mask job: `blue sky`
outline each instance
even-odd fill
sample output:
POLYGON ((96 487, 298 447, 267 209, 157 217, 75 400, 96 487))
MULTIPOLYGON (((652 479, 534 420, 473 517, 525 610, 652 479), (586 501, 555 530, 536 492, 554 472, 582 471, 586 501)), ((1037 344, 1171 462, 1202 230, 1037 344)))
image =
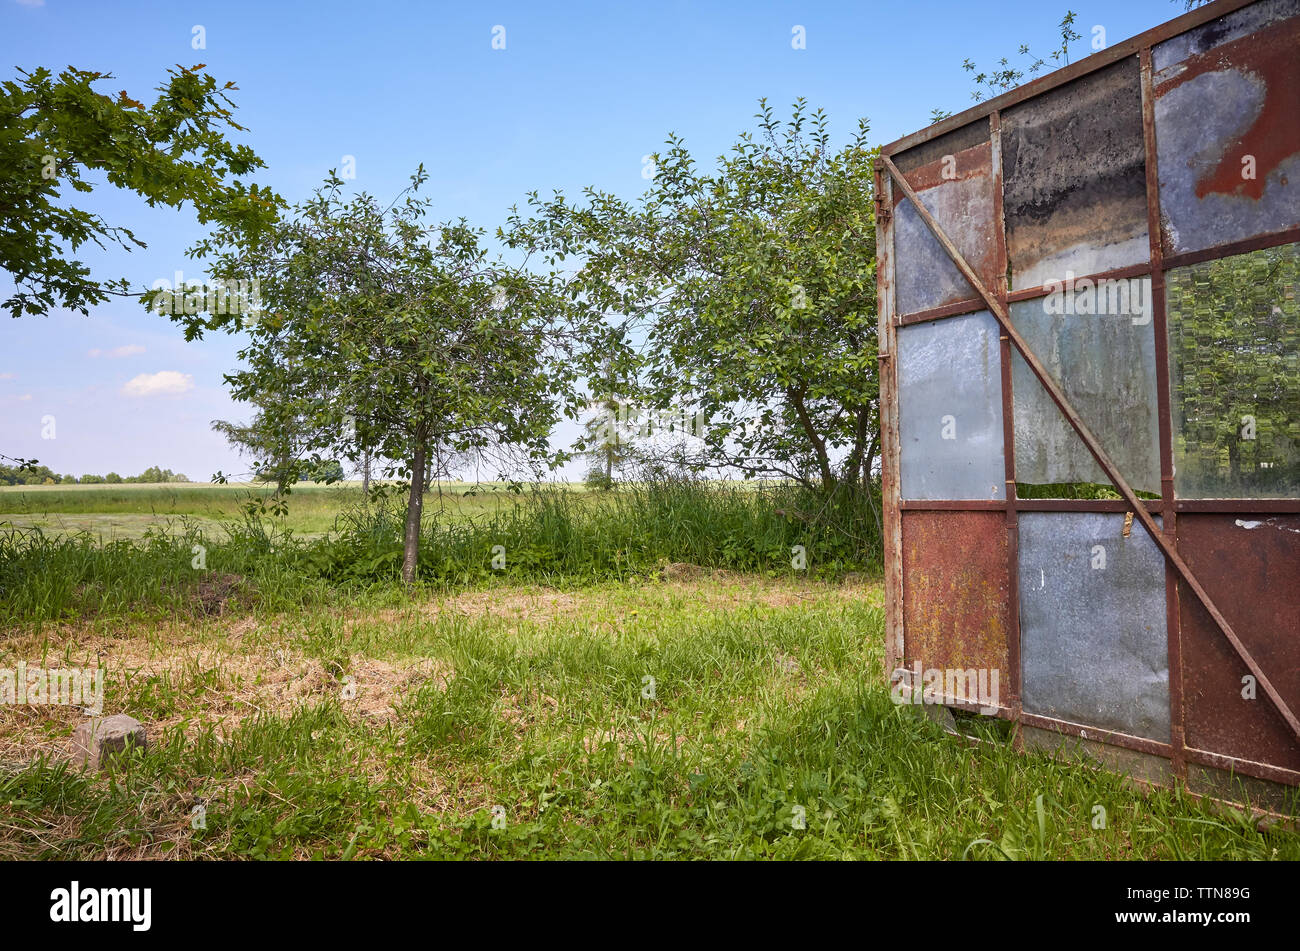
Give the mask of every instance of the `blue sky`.
MULTIPOLYGON (((959 111, 971 104, 971 79, 960 67, 967 56, 983 68, 1026 43, 1041 56, 1050 50, 1066 8, 1077 11, 1078 53, 1087 52, 1096 25, 1111 45, 1183 12, 1169 0, 974 3, 966 2, 505 3, 333 2, 100 2, 96 0, 0 0, 0 52, 6 80, 22 68, 76 66, 115 74, 109 87, 148 101, 170 65, 205 63, 218 81, 235 80, 237 117, 267 168, 256 177, 291 201, 302 199, 347 155, 355 158, 355 187, 385 198, 398 193, 418 163, 425 163, 438 218, 463 216, 492 231, 529 190, 577 192, 588 184, 632 198, 644 187, 642 159, 675 130, 702 161, 724 152, 751 120, 760 95, 783 111, 798 95, 828 112, 838 141, 846 139, 862 115, 870 119, 873 141, 886 142, 925 125, 934 107, 959 111), (794 27, 803 27, 807 48, 793 49, 794 27), (504 27, 505 49, 491 46, 496 26, 504 27), (200 26, 206 49, 192 48, 200 26)), ((154 463, 205 481, 214 471, 239 472, 248 468, 209 426, 211 419, 244 419, 248 412, 225 394, 221 375, 235 367, 238 339, 218 336, 187 344, 177 326, 130 303, 111 303, 82 315, 57 312, 46 319, 0 317, 0 453, 37 458, 59 472, 133 474, 154 463)), ((86 205, 147 241, 146 251, 84 255, 100 277, 124 276, 144 287, 181 269, 188 279, 202 277, 202 267, 183 253, 203 233, 190 211, 151 210, 133 196, 99 189, 86 205)), ((556 438, 567 443, 576 431, 567 426, 556 438)))

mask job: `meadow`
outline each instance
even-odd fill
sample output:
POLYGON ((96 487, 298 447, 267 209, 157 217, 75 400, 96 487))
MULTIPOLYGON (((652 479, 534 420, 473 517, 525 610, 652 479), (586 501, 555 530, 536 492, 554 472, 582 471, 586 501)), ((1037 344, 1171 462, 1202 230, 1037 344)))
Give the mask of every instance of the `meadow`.
POLYGON ((823 506, 793 489, 670 481, 605 491, 447 492, 426 520, 419 584, 409 590, 396 581, 396 506, 362 503, 354 487, 300 487, 281 517, 248 507, 247 488, 194 486, 25 490, 45 517, 149 515, 164 520, 136 538, 104 538, 30 528, 0 530, 0 666, 104 667, 106 713, 127 712, 148 725, 152 745, 97 774, 67 763, 66 742, 82 714, 59 706, 0 706, 0 858, 479 858, 1298 859, 1300 835, 1173 790, 1141 791, 1120 776, 1060 755, 1020 751, 1000 724, 973 724, 979 743, 965 742, 890 700, 883 662, 883 611, 878 559, 864 539, 871 512, 823 506), (195 545, 204 547, 207 568, 193 568, 195 545))
MULTIPOLYGON (((151 528, 167 528, 182 517, 209 529, 218 529, 222 521, 238 517, 249 499, 268 500, 274 496, 274 488, 264 483, 172 483, 155 484, 0 486, 0 527, 41 528, 48 534, 73 534, 84 531, 103 539, 138 538, 151 528)), ((302 536, 322 535, 334 529, 339 514, 363 499, 360 482, 347 482, 330 485, 308 483, 294 487, 288 498, 291 503, 279 526, 302 536)), ((427 504, 470 516, 492 511, 512 502, 503 485, 444 482, 426 496, 427 504)), ((568 490, 581 493, 581 485, 568 490)))

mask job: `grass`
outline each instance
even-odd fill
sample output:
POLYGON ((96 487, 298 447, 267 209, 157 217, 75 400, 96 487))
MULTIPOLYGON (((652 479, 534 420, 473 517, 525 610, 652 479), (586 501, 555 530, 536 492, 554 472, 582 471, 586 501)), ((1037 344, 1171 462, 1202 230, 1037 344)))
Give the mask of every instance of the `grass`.
MULTIPOLYGON (((210 487, 179 490, 166 524, 131 540, 13 530, 0 533, 0 666, 104 667, 106 714, 127 712, 148 724, 152 746, 97 775, 70 766, 65 749, 81 713, 52 705, 0 706, 0 858, 817 858, 994 859, 1300 858, 1300 835, 1279 827, 1259 833, 1248 815, 1215 809, 1172 789, 1139 794, 1119 775, 1039 753, 1019 753, 1002 730, 985 729, 985 744, 972 748, 890 700, 882 666, 883 620, 869 510, 841 500, 825 508, 789 487, 724 487, 671 480, 604 493, 549 491, 436 506, 425 524, 420 583, 408 590, 396 581, 398 508, 295 491, 288 519, 238 511, 238 497, 210 487), (289 523, 297 503, 330 514, 329 532, 304 540, 289 523), (206 492, 241 516, 207 524, 198 506, 206 492), (802 571, 790 559, 796 544, 807 549, 802 571), (194 545, 203 545, 206 567, 194 568, 194 545)), ((63 490, 93 500, 102 488, 63 490)))
POLYGON ((203 621, 94 622, 9 641, 3 660, 43 658, 46 665, 106 664, 106 712, 129 711, 151 724, 154 746, 104 775, 87 776, 57 758, 78 714, 58 707, 3 708, 0 780, 0 858, 788 858, 995 859, 1300 858, 1300 836, 1280 829, 1259 833, 1248 818, 1211 809, 1175 791, 1135 792, 1120 776, 1040 753, 1020 754, 996 736, 974 749, 890 701, 883 678, 881 589, 876 583, 756 578, 716 572, 694 581, 596 585, 570 591, 518 586, 457 593, 386 608, 334 608, 203 621), (1106 809, 1106 828, 1092 828, 1097 804, 1106 809), (206 809, 204 829, 191 826, 198 805, 206 809))
MULTIPOLYGON (((551 487, 523 494, 447 495, 426 509, 419 563, 420 584, 433 589, 528 582, 570 586, 609 580, 628 581, 658 576, 665 564, 682 563, 767 574, 834 576, 879 565, 874 519, 864 501, 839 499, 827 505, 803 490, 786 486, 722 486, 686 480, 665 480, 604 493, 586 493, 551 487)), ((0 623, 27 625, 89 615, 118 616, 220 610, 227 595, 272 610, 288 610, 310 604, 405 597, 400 585, 402 500, 396 497, 362 505, 358 496, 317 496, 333 500, 330 532, 313 537, 295 532, 293 517, 304 498, 297 491, 290 497, 288 518, 246 511, 216 527, 190 514, 175 514, 135 539, 107 539, 87 533, 63 534, 39 528, 0 528, 0 623)))
MULTIPOLYGON (((216 530, 224 520, 238 519, 248 499, 270 500, 274 488, 265 484, 166 483, 156 484, 0 486, 0 527, 40 528, 47 534, 74 534, 82 532, 109 540, 141 537, 150 529, 166 528, 183 516, 210 530, 216 530)), ((324 535, 334 529, 339 514, 363 502, 360 482, 329 485, 308 483, 296 486, 288 497, 288 515, 281 520, 281 528, 302 536, 324 535)), ((426 495, 426 506, 464 517, 490 513, 515 504, 515 497, 496 484, 445 483, 426 495)), ((580 494, 583 488, 574 486, 568 490, 580 494)))

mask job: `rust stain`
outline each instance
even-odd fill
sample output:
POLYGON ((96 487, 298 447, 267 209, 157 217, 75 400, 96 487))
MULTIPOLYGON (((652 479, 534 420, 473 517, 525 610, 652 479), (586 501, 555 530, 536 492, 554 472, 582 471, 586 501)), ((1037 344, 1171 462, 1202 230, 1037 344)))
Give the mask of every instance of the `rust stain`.
MULTIPOLYGON (((994 199, 991 143, 987 141, 948 153, 937 154, 933 160, 907 170, 906 180, 917 192, 932 215, 945 228, 984 282, 991 283, 998 277, 998 243, 993 215, 994 199)), ((901 188, 893 191, 893 207, 898 210, 898 220, 905 223, 895 232, 899 247, 896 303, 901 314, 914 313, 976 297, 973 290, 915 214, 901 188)))
POLYGON ((1242 37, 1188 58, 1177 76, 1157 86, 1156 95, 1160 97, 1188 81, 1210 72, 1239 71, 1254 75, 1263 83, 1265 90, 1264 102, 1259 115, 1238 141, 1227 149, 1219 163, 1207 174, 1198 179, 1194 193, 1200 199, 1214 193, 1245 196, 1257 201, 1262 197, 1270 173, 1286 159, 1300 151, 1300 84, 1297 80, 1297 63, 1300 59, 1300 18, 1293 18, 1266 30, 1242 37), (1254 178, 1243 178, 1243 159, 1253 155, 1256 166, 1254 178))
MULTIPOLYGON (((986 142, 979 145, 956 152, 921 166, 904 174, 908 182, 918 192, 940 186, 950 181, 964 181, 969 179, 989 176, 992 168, 991 144, 986 142)), ((900 189, 893 197, 895 207, 906 198, 900 189)))
MULTIPOLYGON (((1288 705, 1300 707, 1300 602, 1293 593, 1300 578, 1300 515, 1182 514, 1177 517, 1178 548, 1288 705)), ((1195 597, 1180 583, 1179 601, 1181 621, 1187 746, 1198 749, 1294 770, 1300 769, 1300 747, 1280 715, 1257 688, 1251 700, 1246 668, 1195 597)))
POLYGON ((1009 691, 1013 680, 1009 665, 1009 594, 1006 514, 996 511, 934 512, 920 511, 902 513, 904 657, 908 664, 920 661, 925 668, 982 668, 998 671, 1003 691, 1009 691))

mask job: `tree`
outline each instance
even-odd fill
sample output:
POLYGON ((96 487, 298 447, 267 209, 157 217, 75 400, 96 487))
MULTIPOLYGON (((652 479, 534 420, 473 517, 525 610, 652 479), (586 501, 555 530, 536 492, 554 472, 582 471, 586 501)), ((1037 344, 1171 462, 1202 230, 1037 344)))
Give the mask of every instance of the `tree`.
MULTIPOLYGON (((355 461, 366 456, 401 461, 387 470, 407 480, 408 498, 404 531, 402 577, 409 583, 416 578, 426 466, 442 476, 457 453, 498 451, 510 461, 541 467, 563 461, 547 444, 559 416, 578 412, 576 352, 584 337, 580 326, 568 324, 569 301, 556 275, 539 275, 489 259, 481 244, 483 233, 461 220, 430 226, 426 221, 430 201, 417 196, 427 177, 422 165, 406 192, 385 209, 364 192, 345 201, 341 181, 333 172, 312 200, 294 207, 287 218, 256 241, 233 229, 216 234, 215 278, 249 274, 259 281, 263 314, 247 328, 251 342, 239 354, 248 366, 226 377, 237 400, 256 400, 259 393, 280 393, 281 410, 263 423, 281 425, 288 419, 301 420, 302 449, 355 461)), ((237 315, 208 315, 194 322, 195 329, 244 327, 237 315)))
POLYGON ((600 380, 603 395, 589 402, 588 408, 593 414, 584 424, 582 435, 574 446, 590 461, 584 481, 590 486, 603 489, 613 488, 615 471, 634 459, 631 437, 625 425, 627 404, 617 397, 618 382, 613 373, 611 361, 607 359, 603 365, 600 380))
POLYGON ((1190 494, 1220 497, 1287 496, 1300 486, 1300 342, 1300 254, 1294 244, 1216 259, 1168 272, 1168 294, 1175 458, 1180 483, 1190 494))
POLYGON ((840 483, 861 484, 879 447, 872 159, 865 120, 845 148, 833 152, 825 113, 810 114, 801 99, 784 125, 761 99, 757 135, 746 132, 710 174, 700 171, 680 138, 669 136, 648 191, 635 204, 589 188, 583 204, 570 204, 561 193, 548 200, 529 194, 530 219, 513 210, 502 237, 512 246, 546 254, 553 262, 576 256, 581 262, 574 283, 588 309, 611 320, 606 359, 622 377, 637 380, 640 396, 656 408, 703 415, 702 450, 693 460, 698 467, 741 470, 748 476, 786 477, 830 492, 840 483))
MULTIPOLYGON (((997 96, 1020 84, 1027 76, 1035 76, 1047 65, 1047 61, 1031 52, 1028 44, 1021 44, 1017 52, 1023 62, 1026 57, 1029 62, 1022 68, 1014 64, 1008 57, 1001 57, 990 69, 982 70, 969 57, 963 61, 962 68, 970 74, 975 87, 970 96, 977 102, 997 96)), ((1059 43, 1048 55, 1051 62, 1069 64, 1071 44, 1083 38, 1074 28, 1077 15, 1074 11, 1067 11, 1058 25, 1059 43)), ((930 116, 932 124, 954 115, 950 110, 933 109, 930 116)), ((1194 0, 1187 0, 1189 6, 1194 0)))
POLYGON ((588 485, 595 488, 608 489, 613 487, 615 472, 634 457, 628 436, 619 426, 621 402, 615 398, 592 401, 589 407, 594 413, 584 424, 583 435, 576 446, 589 461, 589 466, 584 478, 588 485))
POLYGON ((0 259, 0 266, 12 276, 16 292, 3 303, 12 316, 46 314, 57 306, 87 313, 89 307, 129 292, 127 280, 105 281, 92 277, 87 266, 72 256, 87 242, 126 249, 146 246, 127 228, 111 225, 100 216, 66 203, 63 186, 82 194, 94 190, 85 173, 102 173, 110 185, 136 192, 151 206, 193 204, 200 222, 234 226, 252 234, 274 219, 280 200, 271 192, 237 180, 263 164, 250 148, 227 141, 228 131, 244 131, 232 118, 229 82, 221 86, 199 66, 172 69, 155 102, 148 108, 122 90, 113 97, 95 89, 113 75, 69 67, 56 76, 42 67, 0 84, 0 259))
POLYGON ((249 401, 257 407, 251 421, 246 425, 218 419, 212 422, 212 429, 225 436, 232 446, 251 459, 253 469, 258 478, 275 482, 277 495, 285 492, 309 470, 321 465, 319 454, 314 458, 307 457, 307 447, 311 440, 306 428, 310 425, 293 401, 278 391, 262 390, 251 394, 249 401))

